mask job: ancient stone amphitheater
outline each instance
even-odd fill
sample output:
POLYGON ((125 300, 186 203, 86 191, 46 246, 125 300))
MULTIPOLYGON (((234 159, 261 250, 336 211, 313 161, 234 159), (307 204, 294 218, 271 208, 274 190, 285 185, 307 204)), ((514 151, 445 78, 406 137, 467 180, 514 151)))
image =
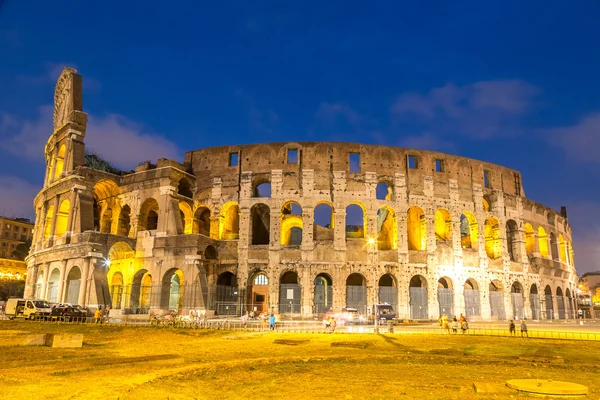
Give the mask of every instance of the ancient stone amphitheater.
POLYGON ((145 314, 152 310, 175 310, 184 314, 192 310, 237 316, 246 311, 275 311, 284 315, 310 317, 352 306, 368 316, 374 303, 390 303, 402 319, 427 319, 462 313, 473 319, 519 318, 536 319, 566 318, 573 314, 576 280, 570 230, 565 208, 558 212, 526 198, 520 173, 505 167, 441 153, 393 147, 345 143, 276 143, 206 148, 187 152, 182 163, 162 158, 155 164, 145 162, 129 173, 117 170, 84 148, 87 116, 82 110, 81 78, 73 69, 65 68, 56 86, 54 130, 46 146, 47 172, 44 186, 34 201, 36 216, 34 244, 29 257, 26 295, 55 302, 68 302, 91 306, 110 305, 112 314, 145 314))

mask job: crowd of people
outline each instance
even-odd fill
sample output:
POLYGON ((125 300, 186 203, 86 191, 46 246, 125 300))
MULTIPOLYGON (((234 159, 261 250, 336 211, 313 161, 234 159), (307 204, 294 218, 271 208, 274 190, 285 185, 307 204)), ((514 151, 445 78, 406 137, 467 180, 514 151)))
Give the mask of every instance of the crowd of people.
POLYGON ((441 327, 443 332, 450 335, 450 329, 452 329, 452 333, 457 334, 459 329, 465 334, 469 328, 468 322, 465 316, 461 313, 459 319, 455 315, 452 320, 453 321, 449 321, 448 315, 443 314, 439 317, 437 325, 441 327))

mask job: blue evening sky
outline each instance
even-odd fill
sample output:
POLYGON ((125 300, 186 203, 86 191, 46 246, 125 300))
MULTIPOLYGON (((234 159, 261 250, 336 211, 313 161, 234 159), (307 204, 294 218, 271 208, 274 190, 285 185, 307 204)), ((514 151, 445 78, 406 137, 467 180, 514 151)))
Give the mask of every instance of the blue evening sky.
POLYGON ((567 206, 573 230, 578 272, 600 270, 599 176, 600 170, 600 102, 599 1, 467 1, 411 2, 389 1, 222 1, 218 2, 184 1, 36 1, 0 0, 0 214, 32 216, 32 196, 39 190, 44 174, 43 145, 50 134, 54 82, 65 64, 77 68, 84 79, 84 109, 90 116, 86 144, 123 169, 132 169, 139 161, 168 157, 181 160, 185 151, 208 146, 276 141, 348 141, 438 150, 509 166, 522 171, 526 196, 551 207, 567 206))

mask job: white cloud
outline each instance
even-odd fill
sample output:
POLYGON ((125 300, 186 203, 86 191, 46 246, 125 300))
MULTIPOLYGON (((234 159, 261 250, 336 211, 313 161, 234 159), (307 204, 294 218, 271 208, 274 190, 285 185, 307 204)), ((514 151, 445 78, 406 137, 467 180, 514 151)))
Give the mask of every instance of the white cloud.
MULTIPOLYGON (((182 157, 176 144, 159 134, 154 133, 150 129, 123 116, 116 114, 109 114, 103 117, 89 116, 85 140, 86 146, 119 168, 128 169, 132 168, 140 162, 146 160, 155 161, 159 158, 169 158, 182 161, 182 157)), ((0 114, 0 146, 14 154, 19 155, 31 160, 43 160, 44 147, 52 132, 52 120, 53 110, 52 106, 41 106, 36 119, 30 121, 18 119, 8 114, 0 114)))
POLYGON ((542 134, 546 135, 547 140, 554 145, 563 149, 569 157, 577 160, 589 162, 600 162, 600 156, 597 151, 600 147, 600 111, 582 118, 577 124, 569 126, 548 129, 542 130, 542 134))
POLYGON ((34 219, 33 201, 34 197, 41 190, 41 185, 36 185, 17 177, 11 176, 0 176, 0 215, 11 217, 24 217, 34 219))

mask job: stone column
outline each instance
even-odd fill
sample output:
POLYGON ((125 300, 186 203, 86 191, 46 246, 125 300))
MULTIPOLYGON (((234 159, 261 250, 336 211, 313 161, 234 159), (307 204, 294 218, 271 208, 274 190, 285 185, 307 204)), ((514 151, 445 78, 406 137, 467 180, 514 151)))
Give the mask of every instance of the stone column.
POLYGON ((334 249, 337 251, 345 251, 346 247, 346 234, 345 230, 346 220, 346 213, 345 209, 342 205, 338 205, 334 211, 334 249))
POLYGON ((86 297, 89 278, 89 273, 90 259, 88 258, 84 260, 81 275, 81 281, 78 298, 78 303, 83 306, 87 306, 86 297))
POLYGON ((64 302, 64 293, 67 279, 66 270, 67 261, 62 261, 62 264, 60 270, 59 288, 58 291, 57 302, 62 303, 64 302))
POLYGON ((311 205, 304 206, 303 204, 302 209, 302 246, 301 244, 302 250, 307 251, 312 250, 314 246, 313 242, 314 240, 314 207, 311 205))
POLYGON ((57 217, 59 206, 59 199, 60 198, 56 197, 53 199, 54 205, 53 213, 52 217, 50 233, 49 237, 50 247, 53 245, 54 241, 55 229, 56 227, 57 217))
POLYGON ((49 265, 48 263, 44 263, 39 267, 43 269, 43 274, 44 278, 42 282, 42 285, 40 297, 42 299, 48 300, 47 293, 47 288, 49 276, 49 265))
POLYGON ((68 238, 71 234, 73 230, 72 224, 73 225, 74 214, 76 209, 76 205, 77 193, 76 189, 72 189, 70 197, 70 208, 68 218, 66 234, 68 238))
MULTIPOLYGON (((482 286, 480 286, 480 290, 481 312, 481 318, 484 320, 490 320, 491 318, 491 310, 489 296, 489 284, 487 287, 485 284, 482 286)), ((482 282, 486 282, 484 279, 482 282)))

